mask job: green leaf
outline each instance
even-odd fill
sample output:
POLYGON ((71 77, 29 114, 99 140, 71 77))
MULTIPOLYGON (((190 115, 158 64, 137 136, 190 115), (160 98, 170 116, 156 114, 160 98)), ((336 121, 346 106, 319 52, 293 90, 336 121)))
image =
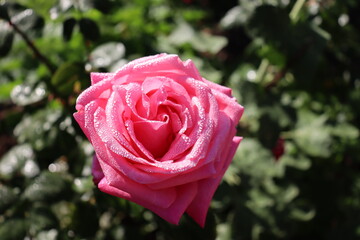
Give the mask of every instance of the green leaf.
MULTIPOLYGON (((269 0, 256 1, 242 0, 237 1, 239 2, 238 6, 236 6, 227 11, 223 18, 220 21, 220 26, 226 29, 238 27, 240 25, 245 25, 249 23, 249 21, 252 21, 254 15, 259 14, 257 13, 256 12, 258 7, 269 6, 271 7, 281 5, 283 1, 269 0)), ((270 25, 269 22, 265 22, 265 24, 270 25)), ((271 15, 271 13, 268 14, 271 15)))
POLYGON ((72 227, 77 234, 82 237, 87 239, 95 235, 96 232, 99 226, 98 216, 97 214, 96 207, 88 203, 84 202, 79 202, 76 204, 76 208, 73 216, 72 227), (84 219, 86 219, 86 224, 84 224, 84 219))
POLYGON ((14 147, 3 156, 0 160, 0 179, 10 179, 15 175, 19 173, 24 168, 27 161, 33 159, 34 157, 34 153, 32 149, 29 144, 22 144, 14 147))
POLYGON ((7 22, 3 21, 0 21, 0 57, 3 57, 7 55, 10 51, 11 50, 14 38, 14 34, 12 30, 9 26, 7 22))
MULTIPOLYGON (((301 170, 308 170, 311 166, 311 161, 307 158, 303 156, 300 156, 294 157, 284 154, 281 159, 281 164, 284 164, 289 167, 295 168, 301 170)), ((287 144, 285 148, 288 152, 289 150, 289 144, 287 144)))
POLYGON ((32 104, 38 102, 42 100, 46 97, 46 91, 45 84, 46 83, 42 82, 38 84, 36 84, 26 83, 15 86, 12 90, 10 96, 11 96, 11 100, 16 104, 20 106, 24 106, 32 104))
POLYGON ((216 240, 227 240, 231 239, 231 226, 227 223, 223 223, 221 224, 217 224, 216 230, 217 234, 216 240))
POLYGON ((22 81, 22 84, 20 84, 16 86, 12 89, 11 94, 10 94, 12 102, 20 106, 25 106, 33 104, 38 102, 42 100, 47 96, 47 92, 46 85, 43 80, 39 75, 34 72, 31 72, 26 75, 22 81))
POLYGON ((176 46, 181 46, 188 43, 196 50, 202 52, 208 52, 212 54, 215 54, 221 50, 227 43, 226 38, 221 36, 214 36, 204 32, 199 33, 192 28, 192 26, 185 22, 180 22, 168 38, 168 41, 176 46))
POLYGON ((50 229, 52 230, 44 231, 39 232, 37 236, 36 237, 37 240, 57 240, 58 238, 58 230, 54 229, 50 229))
POLYGON ((34 9, 31 11, 35 11, 43 17, 45 18, 49 18, 49 13, 50 9, 54 6, 57 1, 58 0, 34 0, 30 1, 26 0, 16 0, 18 3, 31 9, 34 9))
POLYGON ((278 176, 278 177, 282 176, 284 171, 283 167, 278 164, 273 160, 274 158, 269 150, 264 147, 255 139, 249 138, 245 138, 241 143, 235 155, 234 159, 232 163, 237 168, 238 168, 240 173, 250 176, 254 183, 261 183, 264 179, 278 176))
POLYGON ((75 27, 77 22, 75 18, 70 18, 66 19, 63 23, 63 38, 67 41, 69 41, 71 38, 74 28, 75 27))
POLYGON ((87 193, 91 191, 93 189, 94 185, 93 180, 91 176, 87 177, 81 178, 78 178, 74 179, 73 189, 77 192, 80 193, 87 193))
POLYGON ((20 81, 8 81, 10 82, 1 83, 0 92, 0 102, 4 101, 8 101, 10 98, 11 91, 12 91, 14 87, 20 83, 20 81))
POLYGON ((196 35, 196 37, 192 39, 190 43, 191 43, 193 48, 201 52, 207 52, 212 54, 216 54, 217 53, 227 45, 227 40, 225 37, 219 36, 210 35, 210 34, 204 32, 200 32, 200 33, 196 35))
POLYGON ((190 42, 191 40, 195 35, 195 31, 190 25, 185 22, 180 22, 170 35, 168 38, 168 41, 177 46, 190 42))
POLYGON ((308 221, 314 218, 316 214, 316 211, 313 209, 311 209, 307 211, 297 208, 293 209, 292 209, 290 213, 290 217, 299 221, 308 221))
POLYGON ((332 152, 331 146, 333 142, 331 135, 331 127, 325 124, 327 117, 324 115, 317 115, 307 110, 302 110, 298 112, 299 118, 296 129, 292 133, 292 138, 301 149, 306 153, 311 156, 318 157, 323 157, 325 158, 330 156, 332 152))
POLYGON ((262 145, 268 148, 268 149, 272 149, 276 144, 276 142, 279 136, 280 128, 278 120, 279 116, 275 117, 274 116, 275 111, 270 111, 269 114, 262 114, 259 120, 258 138, 262 145))
POLYGON ((80 31, 83 35, 85 39, 92 41, 95 41, 99 39, 100 35, 100 30, 96 22, 88 18, 81 18, 79 22, 80 31))
POLYGON ((314 126, 310 126, 297 129, 294 133, 294 139, 301 149, 305 152, 311 156, 318 157, 323 157, 325 158, 331 156, 331 148, 332 140, 329 128, 323 126, 323 127, 319 126, 319 127, 314 126))
POLYGON ((23 196, 27 199, 31 201, 38 201, 49 202, 55 200, 60 197, 64 199, 64 195, 69 188, 70 187, 67 181, 62 174, 58 173, 53 173, 45 171, 36 178, 33 181, 24 191, 23 196))
POLYGON ((291 67, 297 81, 296 82, 302 87, 306 86, 311 89, 315 88, 314 87, 314 82, 313 77, 317 70, 317 67, 322 57, 322 54, 327 43, 330 39, 330 35, 322 29, 312 23, 308 23, 304 24, 297 24, 296 28, 292 31, 294 32, 292 39, 293 46, 289 55, 289 61, 294 62, 291 67), (298 39, 302 38, 304 40, 299 43, 298 39))
POLYGON ((284 67, 286 63, 286 58, 282 52, 270 45, 269 45, 262 43, 260 47, 259 45, 259 50, 258 52, 259 56, 266 59, 272 64, 273 64, 278 67, 284 67))
POLYGON ((39 111, 32 115, 24 116, 20 123, 15 127, 14 131, 14 135, 16 136, 19 143, 29 143, 35 150, 39 151, 45 148, 53 145, 57 138, 59 133, 59 128, 54 124, 60 120, 61 116, 61 111, 57 110, 48 109, 44 109, 39 111))
POLYGON ((259 52, 261 57, 267 57, 273 65, 274 63, 279 67, 284 67, 284 55, 286 59, 286 67, 292 70, 298 82, 309 87, 313 86, 312 78, 314 74, 322 52, 326 43, 330 37, 328 33, 321 29, 313 23, 309 22, 302 22, 292 23, 288 13, 286 9, 277 7, 270 5, 263 5, 258 7, 247 24, 247 29, 251 36, 261 38, 269 47, 259 52))
POLYGON ((23 31, 28 31, 37 26, 38 22, 40 18, 39 17, 35 12, 34 10, 30 9, 26 9, 21 11, 20 11, 15 14, 11 17, 11 21, 18 27, 23 31))
POLYGON ((27 231, 27 227, 28 225, 26 220, 20 219, 10 219, 0 224, 0 235, 2 240, 7 240, 24 239, 24 238, 26 235, 27 231))
POLYGON ((10 19, 8 12, 7 5, 3 3, 1 3, 0 6, 0 19, 5 19, 3 20, 9 21, 10 19))
POLYGON ((239 185, 241 181, 241 180, 238 174, 238 168, 231 164, 227 170, 224 176, 224 181, 225 181, 230 185, 239 185))
POLYGON ((284 9, 269 5, 263 5, 258 7, 257 7, 255 12, 252 16, 248 23, 247 28, 251 35, 255 37, 262 37, 265 41, 270 42, 277 47, 283 46, 289 42, 287 40, 292 31, 290 18, 289 17, 288 12, 284 9), (272 27, 268 27, 270 24, 272 27))
POLYGON ((248 18, 248 15, 241 6, 235 6, 229 10, 221 20, 220 22, 220 26, 223 28, 227 29, 238 26, 239 25, 245 23, 248 18))
POLYGON ((162 220, 158 221, 161 231, 164 235, 167 238, 175 240, 180 240, 184 239, 193 240, 203 239, 214 240, 216 239, 216 222, 214 214, 210 208, 206 218, 206 223, 203 229, 193 221, 193 219, 186 215, 180 220, 179 226, 171 225, 162 220))
POLYGON ((57 93, 65 97, 66 97, 73 93, 74 89, 74 84, 79 81, 80 81, 84 78, 85 74, 84 66, 82 64, 78 63, 70 62, 69 62, 62 64, 57 70, 51 79, 51 83, 54 88, 55 88, 57 93))
POLYGON ((90 55, 90 62, 94 67, 99 68, 108 67, 112 65, 123 58, 125 54, 125 47, 122 43, 118 42, 110 42, 103 44, 94 49, 90 55))
POLYGON ((31 209, 30 213, 28 218, 30 223, 29 230, 32 235, 35 235, 43 230, 46 230, 57 227, 57 219, 48 207, 42 206, 44 207, 38 207, 31 209))
POLYGON ((349 139, 357 139, 359 136, 359 129, 352 125, 347 123, 343 123, 335 125, 331 131, 332 135, 342 138, 349 139))
POLYGON ((54 204, 51 206, 51 210, 53 211, 59 222, 63 229, 64 228, 69 228, 72 223, 73 219, 74 212, 76 208, 76 206, 73 202, 63 201, 58 201, 58 202, 54 204))
POLYGON ((8 207, 12 205, 17 198, 17 194, 15 193, 13 189, 1 184, 0 185, 0 197, 1 195, 0 202, 0 213, 4 212, 8 207))
POLYGON ((25 115, 21 121, 15 126, 14 133, 19 143, 29 143, 33 149, 41 152, 41 159, 37 162, 42 165, 39 167, 46 167, 56 159, 64 154, 69 154, 69 150, 74 148, 75 140, 75 136, 74 138, 75 131, 71 117, 63 113, 64 112, 55 105, 53 109, 49 107, 38 111, 30 115, 25 115))

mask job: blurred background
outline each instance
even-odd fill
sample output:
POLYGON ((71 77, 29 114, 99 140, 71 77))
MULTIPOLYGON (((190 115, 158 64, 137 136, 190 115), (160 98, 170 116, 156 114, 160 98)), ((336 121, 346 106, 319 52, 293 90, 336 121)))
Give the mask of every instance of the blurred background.
POLYGON ((251 239, 360 239, 360 144, 359 140, 360 112, 360 2, 356 0, 123 0, 0 0, 0 240, 123 239, 188 239, 244 240, 251 239), (184 60, 191 58, 206 79, 233 88, 233 93, 246 110, 237 130, 244 139, 212 202, 205 228, 201 229, 187 215, 182 218, 180 226, 173 226, 136 204, 101 193, 92 183, 91 166, 93 150, 72 117, 75 101, 80 92, 90 85, 89 73, 93 71, 114 71, 132 59, 161 52, 176 53, 184 60))

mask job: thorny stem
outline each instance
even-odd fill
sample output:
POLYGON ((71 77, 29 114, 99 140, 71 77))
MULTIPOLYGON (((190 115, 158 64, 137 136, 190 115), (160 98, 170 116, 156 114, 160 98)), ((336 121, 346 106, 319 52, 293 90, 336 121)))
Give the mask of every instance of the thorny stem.
MULTIPOLYGON (((26 43, 27 45, 32 51, 36 57, 38 59, 45 65, 53 77, 54 73, 55 75, 56 69, 51 63, 49 59, 44 56, 24 32, 15 24, 9 19, 8 22, 10 26, 14 29, 14 31, 20 35, 26 43)), ((62 104, 67 109, 71 112, 72 110, 69 105, 68 101, 61 96, 54 87, 51 83, 50 81, 46 81, 46 84, 50 91, 52 92, 52 97, 54 97, 58 99, 62 104)))
POLYGON ((37 58, 42 62, 43 62, 51 74, 53 74, 55 73, 55 69, 48 59, 43 55, 29 38, 19 27, 10 20, 8 20, 9 25, 14 29, 14 31, 18 33, 24 40, 28 46, 33 52, 36 57, 37 58))

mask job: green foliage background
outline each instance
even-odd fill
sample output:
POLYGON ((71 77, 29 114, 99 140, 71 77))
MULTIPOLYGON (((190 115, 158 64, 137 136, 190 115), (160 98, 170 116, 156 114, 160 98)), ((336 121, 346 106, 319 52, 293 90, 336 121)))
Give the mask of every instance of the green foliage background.
POLYGON ((36 239, 40 240, 71 239, 97 239, 101 240, 122 239, 218 239, 360 239, 360 146, 359 141, 360 109, 360 3, 356 0, 143 0, 1 0, 0 6, 0 239, 36 239), (89 71, 113 71, 132 59, 160 52, 177 53, 184 60, 191 57, 206 79, 231 87, 238 101, 247 108, 237 131, 244 139, 213 200, 205 228, 201 229, 187 216, 183 217, 180 226, 173 226, 136 204, 101 193, 93 186, 90 168, 93 150, 72 117, 76 96, 90 84, 89 71))

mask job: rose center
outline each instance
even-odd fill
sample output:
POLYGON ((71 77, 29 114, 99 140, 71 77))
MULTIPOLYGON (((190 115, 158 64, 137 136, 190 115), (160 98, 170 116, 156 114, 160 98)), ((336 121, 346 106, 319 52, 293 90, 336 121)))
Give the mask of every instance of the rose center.
POLYGON ((171 120, 168 114, 163 107, 159 107, 156 119, 141 120, 134 122, 134 130, 137 138, 143 145, 153 156, 156 159, 160 159, 168 150, 174 138, 174 133, 171 124, 171 120))

